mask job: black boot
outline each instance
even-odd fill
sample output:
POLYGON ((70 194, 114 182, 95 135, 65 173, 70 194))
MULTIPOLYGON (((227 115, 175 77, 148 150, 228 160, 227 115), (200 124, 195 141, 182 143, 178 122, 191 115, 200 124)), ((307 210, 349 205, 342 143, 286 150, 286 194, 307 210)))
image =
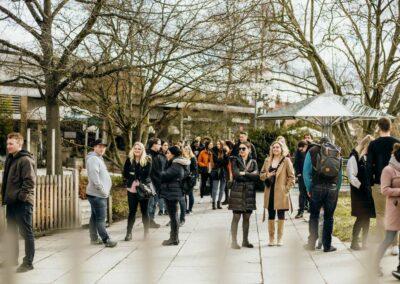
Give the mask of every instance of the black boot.
POLYGON ((299 211, 297 215, 296 214, 295 219, 298 219, 303 218, 303 212, 301 211, 299 211))
POLYGON ((397 270, 393 271, 392 274, 396 279, 400 280, 400 264, 397 268, 397 270))
POLYGON ((17 268, 16 272, 19 273, 24 273, 34 269, 32 264, 23 263, 17 268))
POLYGON ((127 232, 125 239, 125 241, 131 241, 132 239, 132 233, 131 232, 127 232))
POLYGON ((212 209, 215 210, 216 210, 216 206, 215 202, 212 202, 212 209))
POLYGON ((227 189, 224 190, 225 194, 225 199, 222 203, 222 205, 228 205, 229 201, 228 203, 228 198, 229 190, 227 189))
POLYGON ((224 209, 221 207, 221 203, 219 200, 217 203, 217 208, 220 209, 224 209))
POLYGON ((170 237, 169 239, 162 242, 162 245, 165 246, 169 246, 178 245, 179 243, 179 236, 178 238, 179 233, 179 229, 175 230, 172 227, 170 233, 170 237))

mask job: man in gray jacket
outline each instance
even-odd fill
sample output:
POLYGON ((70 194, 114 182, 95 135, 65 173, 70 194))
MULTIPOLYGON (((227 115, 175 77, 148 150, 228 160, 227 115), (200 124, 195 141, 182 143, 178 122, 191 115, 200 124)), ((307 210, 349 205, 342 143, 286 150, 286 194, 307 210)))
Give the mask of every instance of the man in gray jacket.
POLYGON ((105 153, 107 145, 100 140, 102 139, 97 139, 94 144, 94 151, 89 153, 86 159, 86 166, 88 178, 88 185, 86 190, 86 194, 91 207, 91 216, 89 226, 91 244, 105 244, 106 247, 115 247, 118 243, 111 240, 106 230, 105 225, 107 210, 107 199, 109 196, 112 184, 111 178, 104 161, 103 156, 105 153), (97 237, 100 235, 101 240, 97 237))

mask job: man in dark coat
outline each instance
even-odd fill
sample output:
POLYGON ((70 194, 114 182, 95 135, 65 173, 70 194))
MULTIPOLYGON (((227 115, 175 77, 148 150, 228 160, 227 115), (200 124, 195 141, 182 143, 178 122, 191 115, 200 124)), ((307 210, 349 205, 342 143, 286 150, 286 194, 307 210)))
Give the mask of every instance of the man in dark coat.
POLYGON ((232 151, 232 154, 230 155, 234 156, 239 157, 239 148, 242 143, 244 143, 249 142, 251 145, 250 159, 251 159, 257 160, 257 153, 254 145, 248 141, 248 133, 246 132, 240 132, 239 137, 239 139, 238 143, 236 143, 232 151))
POLYGON ((308 205, 309 199, 302 174, 306 152, 307 152, 308 144, 305 140, 301 140, 298 144, 298 148, 295 154, 294 168, 295 170, 296 176, 298 180, 299 190, 299 209, 298 214, 294 217, 297 219, 302 218, 303 216, 304 211, 308 205))
POLYGON ((23 138, 21 134, 17 133, 10 133, 7 138, 7 150, 9 154, 6 159, 2 184, 2 205, 7 205, 6 216, 8 225, 8 229, 13 237, 10 246, 14 251, 13 259, 7 264, 14 265, 18 265, 19 244, 18 235, 18 229, 25 241, 25 256, 22 263, 17 270, 18 273, 26 272, 33 269, 33 262, 35 251, 33 228, 32 219, 34 200, 34 190, 36 181, 35 164, 33 157, 30 153, 22 149, 23 143, 23 138))

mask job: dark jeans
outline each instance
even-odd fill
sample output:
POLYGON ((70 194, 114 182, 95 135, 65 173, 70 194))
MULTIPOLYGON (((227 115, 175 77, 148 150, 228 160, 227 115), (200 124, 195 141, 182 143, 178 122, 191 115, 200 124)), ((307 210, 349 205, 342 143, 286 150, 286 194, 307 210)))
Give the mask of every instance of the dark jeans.
POLYGON ((333 216, 336 208, 338 197, 338 191, 335 184, 322 184, 313 186, 311 190, 310 209, 309 234, 309 246, 315 246, 315 243, 318 238, 318 225, 320 212, 321 208, 324 208, 324 221, 322 239, 322 243, 325 249, 330 249, 331 245, 334 219, 333 216))
POLYGON ((278 216, 278 220, 285 220, 285 211, 287 210, 272 210, 268 209, 268 220, 275 220, 276 216, 277 214, 278 216))
POLYGON ((306 187, 302 176, 300 176, 299 178, 298 176, 299 194, 299 212, 303 213, 308 204, 310 199, 307 193, 306 187))
POLYGON ((148 211, 149 199, 139 199, 138 194, 127 191, 128 202, 129 212, 127 226, 127 233, 131 233, 135 222, 137 209, 140 203, 140 207, 144 229, 145 233, 147 233, 149 228, 150 223, 150 219, 148 215, 148 211))
POLYGON ((200 191, 201 199, 205 195, 206 191, 207 180, 211 177, 210 176, 208 172, 202 172, 201 174, 200 191))
POLYGON ((183 195, 182 197, 179 201, 180 213, 180 221, 183 222, 185 221, 186 211, 186 203, 185 198, 183 195))
POLYGON ((98 239, 98 234, 100 237, 104 243, 110 238, 106 230, 105 224, 107 211, 107 198, 104 198, 87 195, 88 200, 91 206, 91 216, 89 224, 89 228, 90 236, 91 240, 94 241, 98 239))
POLYGON ((165 200, 168 213, 170 220, 170 230, 171 228, 170 235, 170 239, 175 241, 179 241, 179 226, 177 213, 179 200, 165 200))
POLYGON ((190 212, 192 212, 193 207, 194 203, 194 194, 192 189, 188 194, 185 195, 186 204, 188 205, 187 207, 187 211, 190 212))
POLYGON ((30 203, 26 202, 18 202, 14 204, 7 205, 7 210, 6 214, 8 229, 12 235, 12 243, 11 247, 13 250, 14 255, 13 255, 15 263, 18 259, 19 253, 19 246, 18 231, 24 239, 25 243, 25 256, 23 262, 29 265, 31 265, 33 261, 35 252, 34 236, 33 231, 32 217, 33 211, 33 207, 30 203))

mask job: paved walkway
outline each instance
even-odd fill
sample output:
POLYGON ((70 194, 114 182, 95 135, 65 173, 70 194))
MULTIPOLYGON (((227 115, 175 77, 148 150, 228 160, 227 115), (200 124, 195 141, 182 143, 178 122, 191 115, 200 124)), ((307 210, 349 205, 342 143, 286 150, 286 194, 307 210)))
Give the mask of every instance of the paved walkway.
MULTIPOLYGON (((167 216, 159 217, 157 221, 164 225, 159 229, 152 229, 149 241, 142 241, 143 230, 140 223, 134 228, 134 240, 130 242, 123 242, 126 222, 124 221, 113 224, 109 229, 112 236, 120 241, 117 247, 112 249, 89 245, 87 230, 60 233, 38 239, 34 270, 25 274, 17 275, 0 269, 0 283, 147 283, 281 283, 380 283, 369 274, 368 261, 372 258, 370 252, 354 253, 348 249, 348 245, 334 239, 334 245, 338 247, 337 252, 327 254, 320 251, 309 253, 302 248, 307 236, 308 224, 305 220, 288 219, 285 231, 285 245, 281 247, 268 247, 266 225, 262 220, 262 209, 252 215, 250 239, 255 245, 254 249, 233 250, 229 248, 231 212, 227 210, 210 210, 209 197, 203 199, 201 204, 195 204, 195 214, 188 216, 185 226, 181 230, 179 247, 162 247, 161 242, 168 237, 169 227, 164 226, 168 220, 167 216)), ((390 275, 390 270, 397 265, 397 257, 386 256, 384 260, 385 276, 380 282, 394 281, 390 275)), ((262 196, 260 192, 257 198, 261 209, 262 196)))

